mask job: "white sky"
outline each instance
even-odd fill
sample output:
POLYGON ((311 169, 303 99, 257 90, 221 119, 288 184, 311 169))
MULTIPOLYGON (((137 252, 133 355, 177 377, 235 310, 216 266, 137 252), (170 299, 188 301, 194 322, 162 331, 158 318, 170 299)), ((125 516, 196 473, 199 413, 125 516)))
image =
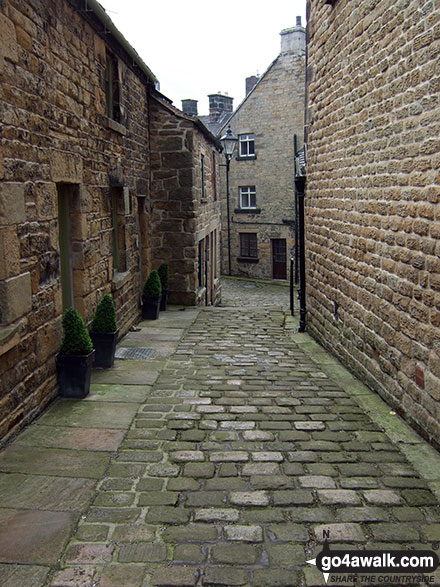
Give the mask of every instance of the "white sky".
POLYGON ((189 98, 198 100, 198 115, 208 114, 208 94, 220 92, 227 93, 234 98, 235 109, 245 96, 245 78, 258 73, 262 75, 280 51, 280 30, 296 26, 296 15, 300 16, 305 27, 305 0, 274 0, 270 3, 259 0, 236 0, 232 3, 213 0, 164 0, 151 2, 147 0, 99 0, 116 26, 159 80, 161 92, 171 99, 176 107, 181 108, 181 100, 189 98))

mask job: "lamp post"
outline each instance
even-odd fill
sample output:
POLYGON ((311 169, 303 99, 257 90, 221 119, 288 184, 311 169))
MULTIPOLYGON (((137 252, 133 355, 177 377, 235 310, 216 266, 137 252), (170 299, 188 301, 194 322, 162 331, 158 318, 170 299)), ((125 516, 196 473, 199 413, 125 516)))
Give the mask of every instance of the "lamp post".
POLYGON ((235 135, 234 137, 229 124, 227 131, 220 139, 224 151, 226 162, 226 188, 227 210, 227 221, 228 243, 228 274, 231 275, 231 245, 230 222, 230 205, 229 182, 229 176, 230 164, 238 139, 235 135))

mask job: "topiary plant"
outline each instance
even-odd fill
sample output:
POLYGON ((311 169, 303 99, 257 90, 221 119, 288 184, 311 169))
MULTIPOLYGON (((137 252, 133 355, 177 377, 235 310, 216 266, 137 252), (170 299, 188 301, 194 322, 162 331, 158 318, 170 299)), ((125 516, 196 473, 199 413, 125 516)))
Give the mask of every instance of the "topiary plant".
POLYGON ((163 263, 159 266, 158 270, 158 274, 161 282, 162 290, 167 289, 168 289, 169 274, 168 265, 167 263, 163 263))
POLYGON ((144 285, 143 291, 143 295, 148 296, 159 296, 162 292, 162 288, 161 283, 158 272, 156 270, 152 270, 149 275, 144 285))
POLYGON ((90 328, 92 332, 109 333, 114 333, 117 329, 116 316, 114 300, 110 294, 106 294, 98 305, 90 328))
POLYGON ((85 355, 90 353, 93 349, 93 345, 85 324, 83 319, 77 310, 70 308, 64 311, 62 322, 64 332, 59 353, 65 355, 85 355))

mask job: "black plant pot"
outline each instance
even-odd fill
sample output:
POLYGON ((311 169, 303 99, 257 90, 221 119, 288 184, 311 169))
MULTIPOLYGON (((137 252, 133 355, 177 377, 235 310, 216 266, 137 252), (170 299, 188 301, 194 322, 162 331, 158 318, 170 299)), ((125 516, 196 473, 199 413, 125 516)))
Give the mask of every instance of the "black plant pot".
POLYGON ((142 315, 143 319, 147 319, 154 320, 158 319, 159 315, 160 307, 161 295, 154 296, 150 296, 142 295, 142 315))
POLYGON ((87 396, 90 390, 90 385, 92 368, 95 350, 92 350, 88 355, 68 355, 56 354, 56 361, 58 380, 61 396, 71 398, 83 398, 87 396))
POLYGON ((91 331, 90 336, 92 340, 95 351, 94 364, 93 362, 94 367, 105 368, 110 368, 113 366, 117 340, 119 332, 119 329, 111 333, 106 333, 91 331))
POLYGON ((165 311, 167 308, 168 290, 169 289, 163 289, 162 291, 160 305, 160 311, 165 311))

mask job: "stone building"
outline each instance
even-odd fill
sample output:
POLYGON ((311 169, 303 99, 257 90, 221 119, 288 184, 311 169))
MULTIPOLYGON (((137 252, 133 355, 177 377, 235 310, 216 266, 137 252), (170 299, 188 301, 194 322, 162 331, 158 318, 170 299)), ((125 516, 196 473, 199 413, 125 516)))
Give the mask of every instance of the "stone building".
POLYGON ((281 52, 261 77, 254 76, 246 80, 246 97, 230 117, 224 121, 219 130, 219 136, 225 133, 229 124, 232 131, 239 139, 236 153, 230 164, 229 184, 230 234, 228 239, 227 202, 224 170, 221 174, 222 216, 222 273, 229 274, 229 246, 231 255, 231 275, 273 279, 286 279, 288 275, 288 260, 294 250, 295 213, 294 198, 294 135, 297 135, 300 147, 303 139, 305 91, 305 31, 298 16, 297 26, 281 31, 281 52))
POLYGON ((438 447, 440 435, 440 114, 439 95, 440 13, 434 2, 426 0, 308 0, 308 84, 306 221, 308 330, 438 447))
MULTIPOLYGON (((163 182, 163 190, 169 190, 173 181, 158 178, 157 162, 162 156, 156 149, 152 159, 155 176, 151 181, 150 140, 156 141, 156 131, 150 115, 150 103, 155 104, 155 76, 115 27, 96 0, 54 0, 50 3, 8 0, 0 3, 0 65, 2 138, 0 157, 0 438, 7 438, 39 413, 57 393, 55 357, 61 338, 61 320, 63 309, 74 305, 88 324, 99 301, 106 292, 114 296, 121 335, 140 317, 140 290, 146 275, 159 259, 168 259, 157 244, 164 237, 152 234, 151 207, 157 229, 166 230, 157 220, 161 206, 170 223, 185 224, 185 239, 193 229, 193 240, 202 242, 211 256, 217 254, 210 241, 218 237, 218 220, 210 222, 209 215, 216 208, 209 203, 198 221, 190 207, 189 189, 198 196, 202 186, 200 165, 193 171, 195 179, 192 185, 190 163, 179 169, 181 206, 169 198, 170 209, 163 205, 155 182, 163 182), (155 257, 151 259, 152 235, 155 257)), ((211 199, 210 175, 217 161, 206 146, 206 189, 211 199)), ((197 262, 197 245, 185 246, 185 267, 197 262)), ((205 148, 198 129, 192 138, 201 156, 205 148)), ((212 271, 212 292, 199 303, 215 302, 215 275, 212 271)), ((186 275, 187 285, 198 291, 196 267, 192 280, 186 275)), ((187 295, 185 303, 196 303, 196 296, 187 295)), ((177 119, 168 121, 171 130, 177 119)), ((163 153, 162 163, 171 155, 163 153)))
POLYGON ((151 194, 152 210, 152 255, 155 265, 164 261, 168 263, 170 271, 169 302, 187 305, 213 305, 220 301, 220 201, 218 195, 218 170, 220 143, 197 118, 186 114, 172 106, 171 102, 158 92, 151 92, 151 126, 152 190, 151 194))

